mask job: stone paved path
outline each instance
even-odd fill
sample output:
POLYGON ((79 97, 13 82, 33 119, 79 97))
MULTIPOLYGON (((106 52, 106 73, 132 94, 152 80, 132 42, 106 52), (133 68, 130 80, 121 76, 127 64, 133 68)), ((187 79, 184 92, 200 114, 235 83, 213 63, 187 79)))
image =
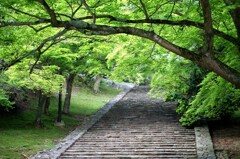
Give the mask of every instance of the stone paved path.
POLYGON ((61 159, 74 158, 165 158, 197 158, 195 138, 195 134, 193 129, 187 129, 181 126, 181 125, 178 121, 178 117, 174 110, 175 106, 171 103, 165 103, 160 99, 150 99, 146 93, 150 89, 147 87, 136 87, 131 91, 121 100, 101 119, 91 128, 88 131, 60 156, 61 159))

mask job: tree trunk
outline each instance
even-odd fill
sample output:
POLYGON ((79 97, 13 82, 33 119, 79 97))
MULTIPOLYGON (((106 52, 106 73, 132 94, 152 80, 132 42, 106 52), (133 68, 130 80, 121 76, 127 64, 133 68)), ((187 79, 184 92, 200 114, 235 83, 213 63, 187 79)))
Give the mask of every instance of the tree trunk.
POLYGON ((215 73, 223 78, 228 81, 235 85, 236 88, 240 89, 240 76, 239 72, 238 72, 232 68, 228 66, 219 60, 215 58, 211 57, 203 56, 197 61, 194 62, 201 66, 211 71, 215 72, 215 73))
POLYGON ((43 107, 46 97, 43 95, 41 90, 39 90, 38 93, 38 106, 36 115, 35 124, 36 127, 42 127, 44 126, 41 118, 42 116, 43 107))
POLYGON ((204 23, 205 37, 205 42, 204 49, 205 49, 204 51, 205 53, 210 52, 212 52, 214 37, 212 22, 211 9, 210 2, 207 0, 200 0, 202 7, 204 19, 204 23))
POLYGON ((46 97, 46 99, 44 109, 44 113, 47 115, 49 115, 49 111, 50 101, 51 98, 50 97, 46 97))
POLYGON ((70 74, 67 79, 66 82, 66 94, 64 104, 64 113, 69 114, 70 112, 70 105, 72 90, 73 82, 76 75, 77 74, 70 74))
POLYGON ((95 93, 98 93, 99 91, 100 84, 101 80, 101 75, 97 75, 96 78, 94 85, 94 89, 93 87, 95 93))
POLYGON ((58 114, 56 122, 60 122, 58 123, 62 122, 62 88, 60 88, 59 92, 58 105, 58 114))
MULTIPOLYGON (((229 11, 230 14, 232 18, 237 32, 237 37, 238 35, 237 39, 239 43, 240 41, 240 7, 237 7, 237 8, 230 10, 229 11)), ((237 3, 237 1, 231 0, 224 0, 225 4, 228 6, 229 6, 233 5, 237 3)), ((240 51, 240 45, 238 45, 239 53, 240 51)))

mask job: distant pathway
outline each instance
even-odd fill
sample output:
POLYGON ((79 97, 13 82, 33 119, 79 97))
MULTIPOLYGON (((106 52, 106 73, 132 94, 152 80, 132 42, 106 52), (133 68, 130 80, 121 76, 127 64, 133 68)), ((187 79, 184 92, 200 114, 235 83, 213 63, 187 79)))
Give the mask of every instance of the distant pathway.
POLYGON ((61 159, 74 158, 153 158, 197 158, 196 146, 194 129, 187 129, 181 126, 181 125, 178 121, 178 117, 174 110, 175 106, 171 103, 165 103, 160 99, 150 99, 147 94, 149 87, 137 87, 133 89, 121 100, 102 118, 69 148, 60 156, 61 159))

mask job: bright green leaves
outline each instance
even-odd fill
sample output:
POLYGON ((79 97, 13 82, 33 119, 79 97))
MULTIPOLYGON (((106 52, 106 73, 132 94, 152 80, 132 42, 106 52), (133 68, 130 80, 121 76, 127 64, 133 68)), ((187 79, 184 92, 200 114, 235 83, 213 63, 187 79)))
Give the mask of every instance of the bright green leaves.
MULTIPOLYGON (((105 35, 109 33, 99 24, 110 26, 116 26, 113 30, 126 33, 135 34, 128 31, 134 29, 144 29, 143 34, 152 31, 163 38, 176 45, 175 50, 179 50, 186 54, 189 59, 196 55, 193 59, 196 60, 200 54, 204 43, 203 15, 201 7, 198 0, 158 0, 154 1, 140 0, 103 0, 99 1, 91 0, 86 1, 87 5, 81 5, 79 0, 45 0, 52 10, 46 10, 47 7, 31 0, 25 1, 22 0, 18 1, 14 0, 6 1, 1 1, 0 8, 2 25, 6 22, 37 22, 29 26, 8 28, 10 27, 1 28, 0 33, 0 59, 8 63, 23 56, 30 51, 36 49, 38 46, 45 45, 37 51, 30 52, 29 63, 25 61, 10 69, 8 74, 11 82, 17 85, 37 90, 42 90, 46 93, 57 90, 62 77, 56 73, 71 74, 91 74, 91 76, 101 75, 106 76, 110 74, 115 79, 134 82, 140 84, 147 84, 152 77, 152 85, 154 93, 159 93, 164 89, 169 100, 179 100, 178 112, 185 115, 181 120, 186 125, 193 123, 203 117, 216 117, 220 116, 220 105, 227 103, 233 104, 239 100, 234 94, 238 95, 232 87, 216 77, 210 74, 205 78, 201 85, 199 85, 204 77, 206 72, 178 56, 173 56, 167 51, 146 40, 129 36, 118 36, 107 38, 100 38, 96 36, 87 37, 80 33, 76 34, 76 30, 83 33, 88 32, 92 33, 96 31, 105 35), (44 43, 45 38, 49 38, 58 32, 60 27, 67 27, 72 30, 67 32, 64 36, 49 41, 44 43), (168 24, 132 23, 128 22, 132 20, 142 20, 148 19, 168 20, 168 24), (71 17, 83 20, 76 23, 83 22, 85 27, 83 30, 71 26, 74 20, 69 21, 71 17), (58 22, 52 26, 49 13, 54 10, 58 22), (30 75, 29 70, 34 61, 33 58, 38 61, 35 68, 30 75), (94 21, 94 15, 96 15, 96 25, 91 25, 94 21), (181 47, 194 52, 182 51, 181 47), (110 18, 113 16, 120 19, 110 18), (43 53, 39 60, 38 56, 43 53), (210 99, 206 98, 209 96, 213 97, 210 99), (221 87, 226 89, 221 91, 221 87), (230 103, 229 98, 233 98, 230 103), (209 108, 210 112, 206 112, 209 108)), ((239 52, 236 45, 232 45, 221 38, 216 36, 228 34, 237 38, 236 30, 231 16, 228 12, 240 4, 226 5, 223 1, 211 0, 212 15, 214 28, 225 33, 215 31, 216 35, 214 39, 214 52, 213 57, 217 58, 226 64, 239 71, 239 52)), ((203 67, 207 63, 202 62, 203 67)), ((208 66, 209 70, 213 68, 208 66)), ((145 35, 139 35, 145 37, 145 35)))
POLYGON ((130 36, 128 40, 126 41, 125 37, 123 38, 122 36, 118 36, 118 43, 116 43, 112 52, 112 53, 108 54, 107 59, 108 57, 108 67, 112 68, 111 74, 111 78, 117 80, 122 81, 126 81, 135 83, 140 84, 148 84, 152 73, 151 65, 156 55, 156 50, 152 48, 153 46, 154 45, 147 40, 130 36))
POLYGON ((5 15, 4 21, 9 22, 9 21, 13 22, 24 21, 34 21, 41 18, 38 17, 46 18, 47 16, 43 8, 40 8, 35 0, 20 0, 22 1, 9 0, 7 1, 3 0, 3 2, 0 2, 0 7, 2 7, 4 9, 5 15))
POLYGON ((206 78, 202 81, 201 86, 201 88, 192 102, 191 105, 180 120, 183 124, 183 125, 188 126, 193 124, 201 118, 214 119, 218 119, 228 117, 235 111, 239 109, 240 97, 240 90, 235 89, 232 84, 231 84, 220 77, 216 76, 217 75, 213 73, 209 73, 206 78))
POLYGON ((12 28, 4 29, 0 29, 0 59, 4 60, 7 64, 11 64, 14 61, 22 57, 33 48, 34 43, 35 39, 32 35, 33 34, 33 30, 29 28, 17 27, 19 28, 12 28))
POLYGON ((10 89, 7 83, 8 79, 4 74, 0 74, 0 107, 6 107, 4 108, 8 110, 8 109, 13 107, 11 106, 15 103, 9 100, 9 95, 11 95, 11 92, 9 91, 10 89))
POLYGON ((176 56, 168 56, 165 62, 161 64, 159 71, 157 71, 153 77, 152 84, 151 84, 153 88, 152 92, 162 95, 164 95, 166 100, 174 101, 175 100, 181 98, 191 98, 191 93, 194 94, 194 92, 188 92, 188 91, 192 86, 191 84, 196 81, 189 81, 192 80, 197 80, 192 78, 199 75, 196 72, 200 71, 198 72, 202 73, 196 65, 194 65, 188 61, 181 58, 177 58, 176 56))
POLYGON ((103 39, 103 41, 104 42, 99 42, 96 40, 90 41, 86 47, 85 45, 84 53, 85 51, 86 59, 85 57, 86 62, 85 67, 86 65, 85 71, 86 71, 90 74, 95 75, 93 76, 100 75, 106 76, 109 74, 109 70, 106 63, 107 59, 106 58, 108 54, 112 51, 113 44, 110 42, 108 42, 108 40, 110 41, 111 39, 103 39))
POLYGON ((227 33, 228 34, 233 36, 236 37, 236 32, 233 22, 232 24, 232 19, 229 13, 230 6, 226 6, 226 4, 224 4, 224 1, 212 0, 212 6, 211 4, 212 10, 212 18, 214 19, 213 24, 214 28, 216 28, 222 31, 227 33))
POLYGON ((48 95, 59 91, 60 87, 60 84, 64 83, 64 78, 60 75, 56 74, 59 69, 59 67, 53 65, 51 66, 44 66, 40 69, 34 69, 34 70, 30 75, 29 70, 31 65, 28 65, 32 63, 31 60, 24 60, 24 62, 20 63, 19 64, 12 67, 7 71, 6 70, 6 75, 8 76, 10 84, 15 86, 16 87, 23 87, 30 89, 34 91, 41 90, 44 94, 48 95))
POLYGON ((14 103, 14 102, 9 101, 9 96, 6 91, 1 88, 0 89, 0 107, 4 107, 8 109, 11 108, 14 103))

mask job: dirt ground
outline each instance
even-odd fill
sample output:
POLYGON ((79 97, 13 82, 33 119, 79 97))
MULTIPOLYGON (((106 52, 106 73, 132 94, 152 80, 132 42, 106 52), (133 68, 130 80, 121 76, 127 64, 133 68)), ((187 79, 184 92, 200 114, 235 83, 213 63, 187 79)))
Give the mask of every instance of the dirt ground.
POLYGON ((214 148, 218 159, 224 159, 228 157, 228 158, 233 159, 240 159, 240 121, 215 121, 209 123, 209 126, 212 137, 214 148))

